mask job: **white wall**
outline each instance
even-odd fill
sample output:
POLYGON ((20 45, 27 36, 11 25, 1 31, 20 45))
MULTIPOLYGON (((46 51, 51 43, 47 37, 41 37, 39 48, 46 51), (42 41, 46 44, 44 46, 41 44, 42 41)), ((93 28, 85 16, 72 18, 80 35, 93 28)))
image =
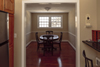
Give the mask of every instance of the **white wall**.
POLYGON ((69 20, 68 18, 68 41, 72 44, 75 49, 76 49, 76 34, 75 21, 75 8, 74 8, 70 10, 68 16, 69 20))
POLYGON ((32 40, 31 31, 31 13, 28 11, 26 11, 26 47, 31 40, 32 40))

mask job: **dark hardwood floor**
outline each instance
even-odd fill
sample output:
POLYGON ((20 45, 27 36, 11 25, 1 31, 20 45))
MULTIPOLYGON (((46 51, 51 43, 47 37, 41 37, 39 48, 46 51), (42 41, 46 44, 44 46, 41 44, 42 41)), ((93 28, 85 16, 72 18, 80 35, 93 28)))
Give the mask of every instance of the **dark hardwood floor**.
MULTIPOLYGON (((52 54, 50 52, 46 52, 44 57, 43 54, 43 50, 42 52, 41 47, 37 52, 37 43, 36 42, 32 42, 31 44, 27 46, 26 51, 26 67, 75 67, 75 62, 76 64, 75 60, 76 62, 75 57, 75 50, 71 47, 69 43, 65 42, 61 43, 61 46, 62 50, 60 51, 58 47, 56 51, 55 49, 52 57, 52 54)), ((56 47, 59 45, 55 45, 56 47)))

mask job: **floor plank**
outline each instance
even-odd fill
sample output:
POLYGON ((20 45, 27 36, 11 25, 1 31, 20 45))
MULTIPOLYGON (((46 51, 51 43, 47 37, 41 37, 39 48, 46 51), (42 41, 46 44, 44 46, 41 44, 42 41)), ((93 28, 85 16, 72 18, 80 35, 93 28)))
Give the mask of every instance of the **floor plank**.
MULTIPOLYGON (((28 47, 27 45, 26 52, 26 67, 75 67, 75 50, 71 47, 69 43, 65 42, 64 41, 61 45, 62 50, 60 52, 58 47, 56 51, 55 49, 52 57, 52 54, 50 52, 46 52, 45 56, 43 56, 43 50, 42 52, 41 47, 37 52, 37 43, 36 42, 32 42, 28 47)), ((58 45, 55 45, 56 48, 58 45)))

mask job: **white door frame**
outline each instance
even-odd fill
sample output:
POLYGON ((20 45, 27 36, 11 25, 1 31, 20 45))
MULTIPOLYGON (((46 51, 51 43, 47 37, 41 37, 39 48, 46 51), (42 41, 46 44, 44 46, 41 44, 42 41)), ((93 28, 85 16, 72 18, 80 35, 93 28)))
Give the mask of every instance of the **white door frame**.
MULTIPOLYGON (((80 12, 79 7, 80 9, 79 5, 80 7, 79 2, 79 0, 70 0, 66 1, 66 0, 59 1, 59 0, 58 1, 52 0, 54 1, 51 0, 50 2, 46 2, 46 0, 43 2, 43 0, 42 0, 43 4, 44 2, 49 3, 58 3, 56 2, 63 3, 75 3, 76 4, 77 14, 77 38, 76 42, 77 40, 76 49, 76 67, 80 67, 80 12)), ((25 36, 26 29, 25 31, 26 27, 25 29, 26 25, 25 20, 25 5, 28 3, 42 3, 39 1, 36 0, 32 1, 22 1, 22 42, 21 49, 22 47, 21 52, 22 50, 21 55, 22 53, 21 58, 22 58, 21 61, 21 67, 26 67, 26 34, 25 36)))

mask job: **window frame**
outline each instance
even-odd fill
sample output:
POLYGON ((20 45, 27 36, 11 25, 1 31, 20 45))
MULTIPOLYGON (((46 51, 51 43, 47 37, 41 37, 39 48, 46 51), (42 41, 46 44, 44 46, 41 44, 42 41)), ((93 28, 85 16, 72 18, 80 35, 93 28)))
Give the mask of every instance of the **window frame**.
POLYGON ((37 15, 37 28, 63 28, 63 15, 37 15), (39 27, 39 17, 49 17, 49 27, 39 27), (51 27, 51 17, 61 17, 61 27, 51 27))

